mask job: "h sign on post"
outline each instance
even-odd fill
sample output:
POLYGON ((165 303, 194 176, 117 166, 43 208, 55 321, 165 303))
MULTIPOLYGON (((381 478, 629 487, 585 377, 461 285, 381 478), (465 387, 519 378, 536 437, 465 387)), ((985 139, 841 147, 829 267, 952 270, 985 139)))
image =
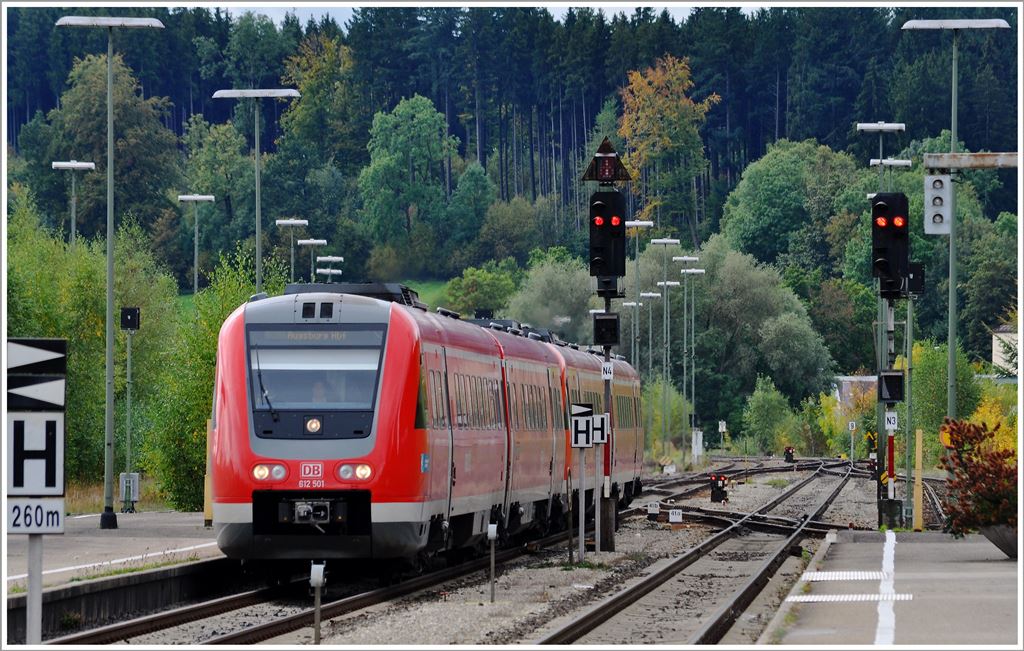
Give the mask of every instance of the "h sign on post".
POLYGON ((604 444, 608 442, 608 436, 609 414, 605 413, 592 416, 592 435, 593 443, 598 444, 604 444))
POLYGON ((60 339, 24 339, 12 338, 7 340, 7 379, 6 460, 8 504, 7 513, 8 534, 64 533, 64 455, 65 451, 64 414, 67 341, 60 339))
POLYGON ((571 442, 572 447, 577 448, 588 448, 593 446, 593 409, 591 403, 571 403, 571 431, 572 435, 571 442))

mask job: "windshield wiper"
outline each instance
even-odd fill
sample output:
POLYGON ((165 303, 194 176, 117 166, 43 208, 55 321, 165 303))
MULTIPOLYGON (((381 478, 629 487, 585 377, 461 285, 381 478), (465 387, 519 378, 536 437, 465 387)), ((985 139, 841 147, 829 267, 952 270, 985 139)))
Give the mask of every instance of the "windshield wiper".
POLYGON ((256 367, 258 380, 262 396, 267 404, 274 422, 278 422, 278 415, 276 411, 273 407, 267 391, 266 390, 263 383, 259 357, 258 346, 254 344, 253 349, 256 355, 256 367))

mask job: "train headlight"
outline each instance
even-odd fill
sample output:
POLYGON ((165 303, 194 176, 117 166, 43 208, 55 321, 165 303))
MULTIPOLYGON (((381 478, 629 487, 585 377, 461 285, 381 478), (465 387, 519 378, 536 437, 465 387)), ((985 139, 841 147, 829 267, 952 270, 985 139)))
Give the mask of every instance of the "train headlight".
POLYGON ((280 464, 258 464, 252 468, 252 475, 255 480, 260 481, 268 481, 266 480, 281 481, 286 477, 287 473, 286 468, 280 464))
POLYGON ((310 417, 306 419, 305 427, 308 432, 314 434, 319 432, 322 426, 320 418, 316 417, 310 417))
POLYGON ((348 481, 353 480, 364 481, 369 479, 373 474, 371 466, 365 463, 355 464, 346 463, 339 466, 336 470, 336 474, 341 480, 348 481))

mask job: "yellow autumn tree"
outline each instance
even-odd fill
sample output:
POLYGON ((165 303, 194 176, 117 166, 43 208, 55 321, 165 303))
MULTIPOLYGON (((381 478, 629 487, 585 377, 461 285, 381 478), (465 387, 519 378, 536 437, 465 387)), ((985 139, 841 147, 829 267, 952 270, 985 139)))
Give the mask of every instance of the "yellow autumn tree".
POLYGON ((969 419, 971 423, 984 426, 989 430, 995 430, 991 443, 999 450, 1017 450, 1017 418, 1016 389, 1015 385, 999 384, 989 381, 981 382, 981 398, 977 407, 969 419))
POLYGON ((628 75, 628 83, 621 91, 623 110, 618 133, 626 142, 624 161, 634 178, 642 182, 633 184, 634 192, 640 193, 642 208, 636 219, 656 219, 659 206, 666 207, 661 216, 667 220, 657 226, 680 226, 684 215, 691 215, 695 198, 693 180, 705 169, 707 162, 699 132, 709 110, 721 97, 713 93, 701 102, 694 102, 687 94, 693 86, 689 61, 666 55, 644 71, 631 71, 628 75))

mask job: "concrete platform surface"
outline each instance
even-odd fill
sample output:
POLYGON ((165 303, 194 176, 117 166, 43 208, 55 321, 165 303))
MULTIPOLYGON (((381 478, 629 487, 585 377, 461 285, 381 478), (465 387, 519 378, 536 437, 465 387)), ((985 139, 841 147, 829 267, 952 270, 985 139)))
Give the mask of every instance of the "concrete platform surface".
MULTIPOLYGON (((212 528, 204 528, 204 512, 167 512, 117 513, 117 529, 100 530, 98 514, 67 517, 64 535, 43 535, 43 586, 47 588, 65 584, 75 579, 93 578, 119 571, 152 567, 156 564, 172 564, 190 560, 222 557, 212 528)), ((4 574, 8 591, 14 584, 26 586, 28 535, 5 535, 4 574)))
POLYGON ((1011 559, 981 535, 969 535, 961 539, 937 532, 863 532, 841 531, 836 535, 830 534, 758 642, 762 644, 804 645, 968 645, 989 648, 999 645, 1021 648, 1020 568, 1016 559, 1011 559))

